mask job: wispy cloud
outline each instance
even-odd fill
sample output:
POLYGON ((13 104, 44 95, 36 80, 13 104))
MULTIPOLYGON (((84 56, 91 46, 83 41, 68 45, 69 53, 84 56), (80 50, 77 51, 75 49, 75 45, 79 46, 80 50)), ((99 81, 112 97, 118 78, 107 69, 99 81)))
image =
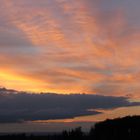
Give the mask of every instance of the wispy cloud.
POLYGON ((126 95, 139 96, 139 83, 140 81, 139 76, 140 62, 138 61, 140 58, 140 46, 139 48, 140 40, 140 36, 139 27, 140 23, 139 19, 139 1, 137 0, 132 1, 128 0, 121 1, 85 0, 76 1, 74 0, 48 0, 44 1, 32 0, 28 1, 14 0, 13 1, 7 0, 6 1, 2 0, 0 3, 0 60, 1 79, 0 84, 8 87, 22 90, 39 91, 62 92, 66 93, 73 92, 95 93, 105 95, 116 95, 114 96, 126 95), (15 76, 14 80, 11 75, 15 76), (1 76, 3 72, 5 76, 1 76))

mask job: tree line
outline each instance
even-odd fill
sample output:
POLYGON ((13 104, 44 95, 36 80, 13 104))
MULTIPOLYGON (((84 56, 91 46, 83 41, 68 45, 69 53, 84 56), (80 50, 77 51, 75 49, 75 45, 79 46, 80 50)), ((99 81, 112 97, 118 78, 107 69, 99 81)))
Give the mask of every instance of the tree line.
POLYGON ((49 134, 45 135, 38 136, 32 135, 21 134, 5 135, 1 135, 0 138, 2 140, 7 140, 5 139, 12 140, 124 140, 139 140, 140 138, 140 116, 127 116, 127 117, 112 119, 113 120, 108 119, 104 121, 96 123, 89 131, 88 133, 83 132, 81 127, 78 127, 69 131, 63 131, 62 133, 50 135, 49 134))

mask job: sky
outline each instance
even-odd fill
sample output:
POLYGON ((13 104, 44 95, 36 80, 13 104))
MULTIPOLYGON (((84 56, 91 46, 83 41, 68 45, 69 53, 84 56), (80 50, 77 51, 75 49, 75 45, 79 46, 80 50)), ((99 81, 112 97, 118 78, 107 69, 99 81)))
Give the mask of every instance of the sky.
MULTIPOLYGON (((7 89, 0 88, 0 94, 1 98, 0 100, 2 116, 0 114, 0 123, 7 123, 11 122, 15 123, 23 121, 35 121, 36 124, 40 120, 55 120, 57 122, 62 119, 69 122, 77 121, 76 117, 90 115, 93 117, 82 118, 82 121, 87 122, 88 118, 95 122, 100 118, 101 120, 105 118, 133 114, 139 114, 140 107, 138 106, 140 102, 140 45, 140 17, 139 0, 23 0, 1 0, 0 3, 0 86, 7 89), (52 101, 46 104, 47 100, 52 101), (74 100, 75 105, 71 105, 74 100), (29 112, 36 115, 32 116, 29 112), (37 101, 39 104, 35 105, 37 101), (113 113, 117 115, 110 115, 113 113)), ((5 131, 9 130, 7 126, 5 131)))

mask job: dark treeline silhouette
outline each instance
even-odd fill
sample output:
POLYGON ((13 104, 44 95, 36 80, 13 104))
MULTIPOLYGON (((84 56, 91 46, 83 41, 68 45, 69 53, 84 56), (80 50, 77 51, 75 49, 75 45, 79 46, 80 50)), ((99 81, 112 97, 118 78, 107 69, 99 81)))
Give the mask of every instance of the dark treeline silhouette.
POLYGON ((88 133, 83 133, 81 127, 79 127, 69 131, 66 131, 66 130, 59 134, 49 135, 44 135, 39 136, 22 134, 8 135, 2 135, 0 136, 0 140, 7 140, 5 139, 12 140, 76 140, 74 139, 79 140, 139 140, 140 138, 140 116, 127 116, 127 117, 110 120, 109 119, 102 122, 97 123, 92 127, 88 133))

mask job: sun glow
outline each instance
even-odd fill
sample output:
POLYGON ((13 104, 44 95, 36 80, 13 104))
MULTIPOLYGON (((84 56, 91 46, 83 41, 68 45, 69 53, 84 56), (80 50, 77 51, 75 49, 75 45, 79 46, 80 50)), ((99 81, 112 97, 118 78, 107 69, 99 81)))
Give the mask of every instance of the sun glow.
POLYGON ((9 88, 13 88, 19 90, 24 90, 36 92, 40 92, 40 90, 44 90, 45 89, 41 86, 45 84, 44 83, 38 80, 34 79, 24 76, 22 76, 12 71, 6 70, 0 70, 0 80, 1 78, 0 83, 2 85, 4 85, 9 88))

